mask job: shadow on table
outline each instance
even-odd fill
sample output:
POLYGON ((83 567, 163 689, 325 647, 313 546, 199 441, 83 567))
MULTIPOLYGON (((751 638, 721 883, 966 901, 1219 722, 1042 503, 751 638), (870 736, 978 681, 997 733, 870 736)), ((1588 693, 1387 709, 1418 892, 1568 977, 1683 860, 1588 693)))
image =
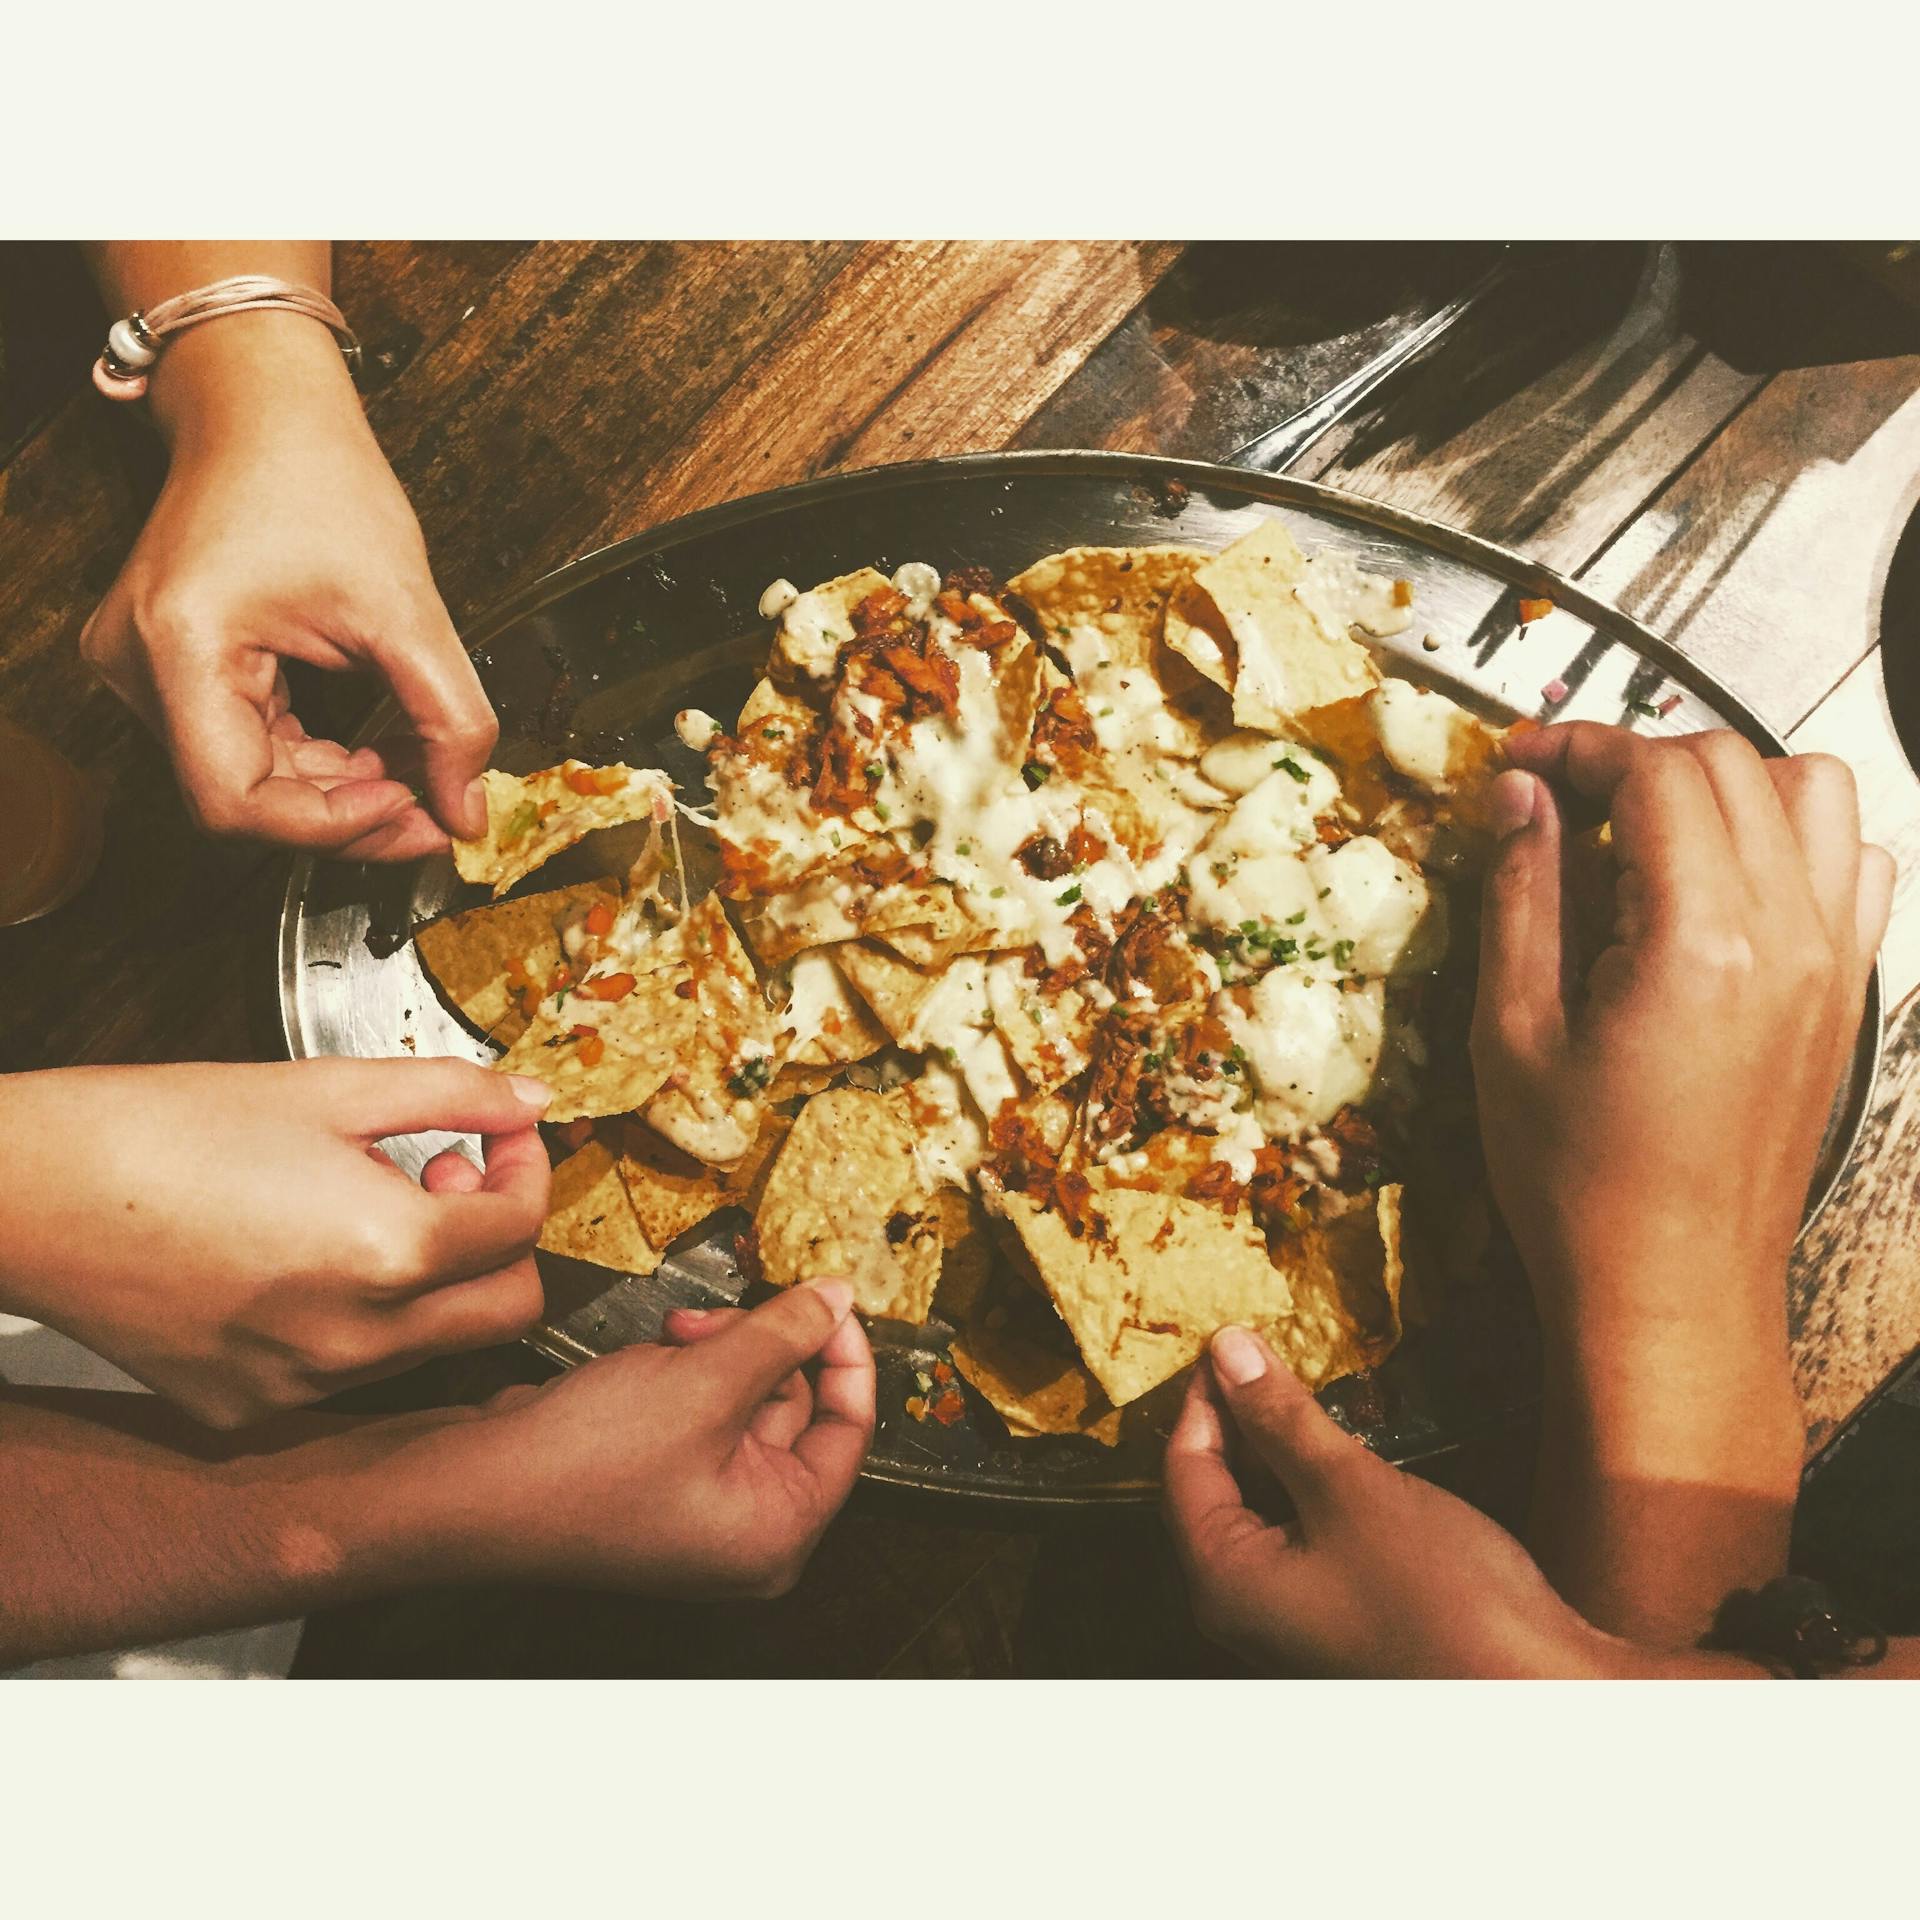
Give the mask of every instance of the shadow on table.
POLYGON ((1692 242, 1681 249, 1687 272, 1686 324, 1703 344, 1740 372, 1771 374, 1792 369, 1903 356, 1920 352, 1920 306, 1907 306, 1865 269, 1852 251, 1828 242, 1692 242))

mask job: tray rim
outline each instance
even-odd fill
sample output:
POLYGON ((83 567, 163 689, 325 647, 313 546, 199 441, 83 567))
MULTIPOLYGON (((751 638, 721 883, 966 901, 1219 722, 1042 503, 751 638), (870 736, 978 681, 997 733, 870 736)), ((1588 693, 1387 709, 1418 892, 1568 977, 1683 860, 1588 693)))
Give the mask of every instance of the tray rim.
MULTIPOLYGON (((1789 744, 1743 697, 1657 632, 1553 568, 1512 549, 1423 515, 1337 487, 1221 462, 1106 449, 1010 449, 861 467, 736 497, 680 515, 576 556, 486 609, 460 635, 469 653, 575 590, 687 540, 823 499, 1015 473, 1097 474, 1237 492, 1252 501, 1297 508, 1392 533, 1554 602, 1602 635, 1657 663, 1669 677, 1716 707, 1769 757, 1788 754, 1789 744)), ((1823 1213, 1850 1169, 1878 1089, 1885 1011, 1882 961, 1877 955, 1867 985, 1852 1061, 1852 1102, 1830 1171, 1804 1209, 1796 1243, 1823 1213)), ((995 1508, 1085 1508, 1135 1504, 1157 1496, 1158 1487, 1126 1484, 1076 1491, 944 1490, 891 1471, 863 1466, 862 1477, 873 1483, 995 1508)), ((290 1059, 311 1057, 298 1026, 294 982, 300 906, 317 860, 303 852, 292 861, 275 939, 279 1027, 290 1059)), ((1510 1411, 1396 1462, 1405 1468, 1450 1454, 1521 1416, 1510 1411)), ((580 1354, 536 1331, 523 1343, 561 1365, 579 1365, 580 1354)), ((391 700, 382 700, 356 738, 372 737, 394 712, 391 700)))

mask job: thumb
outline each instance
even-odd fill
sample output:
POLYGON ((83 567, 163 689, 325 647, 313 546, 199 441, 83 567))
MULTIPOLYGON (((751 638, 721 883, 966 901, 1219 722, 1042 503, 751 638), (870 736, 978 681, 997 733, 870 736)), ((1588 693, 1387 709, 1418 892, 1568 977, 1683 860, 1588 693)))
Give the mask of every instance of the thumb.
POLYGON ((449 1057, 352 1059, 331 1057, 293 1063, 291 1071, 304 1076, 300 1092, 326 1104, 335 1125, 348 1137, 365 1140, 436 1130, 472 1132, 491 1137, 529 1131, 551 1100, 551 1090, 537 1080, 449 1057))
POLYGON ((1485 881, 1474 1027, 1476 1047, 1527 1052, 1557 1037, 1563 1029, 1561 922, 1561 815, 1550 789, 1535 774, 1512 768, 1498 777, 1490 791, 1490 814, 1499 845, 1485 881))
POLYGON ((701 1372, 723 1417, 743 1422, 788 1376, 820 1353, 851 1310, 853 1288, 844 1280, 819 1279, 791 1287, 689 1351, 687 1364, 701 1372))
POLYGON ((1211 1369, 1237 1429, 1291 1498, 1308 1535, 1347 1504, 1351 1496, 1350 1480, 1354 1471, 1381 1464, 1318 1406, 1312 1395, 1263 1340, 1242 1326, 1227 1326, 1215 1334, 1210 1344, 1211 1369))
POLYGON ((486 832, 486 808, 477 783, 498 739, 498 722, 472 663, 437 597, 419 619, 397 630, 384 632, 370 649, 421 746, 423 789, 432 814, 451 835, 476 838, 486 832))

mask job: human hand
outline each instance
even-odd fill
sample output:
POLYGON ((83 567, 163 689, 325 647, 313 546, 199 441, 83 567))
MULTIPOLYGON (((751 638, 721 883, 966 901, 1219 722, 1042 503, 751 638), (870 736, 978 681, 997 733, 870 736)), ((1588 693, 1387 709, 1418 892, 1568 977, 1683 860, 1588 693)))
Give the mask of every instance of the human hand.
POLYGON ((0 1079, 0 1135, 8 1140, 8 1179, 0 1194, 0 1303, 65 1331, 210 1425, 227 1428, 411 1366, 431 1355, 515 1338, 537 1319, 543 1297, 531 1250, 545 1215, 550 1173, 536 1123, 547 1089, 456 1060, 336 1060, 277 1064, 75 1068, 0 1079), (476 1130, 486 1139, 485 1174, 455 1151, 437 1157, 417 1187, 372 1145, 378 1138, 429 1129, 476 1130))
POLYGON ((1494 1522, 1448 1493, 1388 1465, 1335 1423, 1263 1341, 1243 1328, 1228 1328, 1215 1335, 1209 1356, 1196 1368, 1166 1454, 1163 1504, 1203 1633, 1265 1672, 1348 1677, 1596 1677, 1632 1669, 1633 1650, 1591 1629, 1553 1590, 1517 1542, 1494 1522), (1241 1486, 1249 1470, 1269 1472, 1292 1501, 1297 1517, 1282 1526, 1249 1507, 1241 1486))
POLYGON ((1649 1329, 1684 1327, 1690 1340, 1741 1347, 1757 1338, 1785 1358, 1783 1267, 1797 1233, 1830 1103, 1855 1041, 1867 977, 1887 921, 1894 867, 1883 849, 1862 846, 1854 781, 1843 763, 1820 755, 1767 760, 1727 730, 1656 741, 1581 722, 1514 737, 1493 798, 1503 839, 1488 876, 1473 1054, 1491 1183, 1535 1286, 1548 1335, 1570 1335, 1595 1350, 1649 1329), (1582 982, 1562 979, 1562 811, 1549 781, 1607 810, 1616 869, 1613 938, 1582 982))
POLYGON ((83 657, 167 745, 187 806, 200 827, 221 835, 276 842, 358 860, 408 860, 484 829, 485 807, 476 784, 498 735, 494 714, 434 586, 417 520, 367 425, 340 356, 326 330, 299 316, 254 313, 217 320, 170 343, 163 367, 172 456, 163 490, 120 575, 81 635, 83 657), (375 750, 309 738, 289 707, 285 660, 336 670, 375 669, 391 687, 415 739, 375 750))
POLYGON ((669 1315, 668 1344, 634 1346, 600 1358, 542 1387, 510 1389, 478 1419, 450 1429, 445 1441, 458 1455, 432 1477, 467 1489, 463 1559, 493 1577, 558 1580, 679 1597, 771 1597, 791 1589, 824 1529, 850 1492, 871 1438, 875 1415, 875 1365, 845 1282, 820 1280, 792 1288, 754 1309, 669 1315))

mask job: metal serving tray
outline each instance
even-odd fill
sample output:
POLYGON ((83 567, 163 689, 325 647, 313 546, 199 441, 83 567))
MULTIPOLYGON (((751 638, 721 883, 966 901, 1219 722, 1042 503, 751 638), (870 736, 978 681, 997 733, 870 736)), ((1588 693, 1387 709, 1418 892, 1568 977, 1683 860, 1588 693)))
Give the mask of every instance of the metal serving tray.
MULTIPOLYGON (((764 661, 769 633, 755 606, 765 584, 782 575, 803 584, 868 564, 987 565, 1004 578, 1038 557, 1079 543, 1223 547, 1265 513, 1279 513, 1305 548, 1349 554, 1369 570, 1415 583, 1415 624, 1385 646, 1398 670, 1492 716, 1584 717, 1669 734, 1724 724, 1773 753, 1785 747, 1740 699, 1650 631, 1546 569, 1474 537, 1327 487, 1223 466, 1127 454, 1031 452, 974 456, 839 475, 705 510, 574 561, 489 617, 471 637, 482 676, 503 718, 497 765, 526 772, 569 754, 665 767, 699 801, 703 766, 673 735, 673 712, 697 704, 730 721, 764 661), (1516 596, 1552 599, 1552 615, 1520 629, 1516 596)), ((407 937, 416 923, 481 898, 442 856, 402 870, 297 860, 279 928, 279 987, 291 1054, 492 1056, 439 1002, 407 937)), ((1131 1410, 1118 1448, 1072 1437, 1011 1440, 981 1401, 951 1429, 906 1415, 915 1375, 944 1351, 944 1330, 879 1326, 880 1423, 866 1473, 877 1481, 1002 1501, 1075 1504, 1151 1497, 1157 1485, 1165 1399, 1131 1410)), ((1523 1296, 1509 1287, 1503 1308, 1415 1330, 1372 1380, 1335 1385, 1327 1400, 1386 1457, 1406 1462, 1444 1451, 1537 1398, 1537 1357, 1523 1296)), ((532 1343, 563 1364, 656 1336, 669 1305, 731 1302, 742 1288, 729 1248, 745 1217, 723 1213, 644 1280, 541 1254, 548 1314, 532 1343)), ((1807 1215, 1823 1206, 1851 1152, 1870 1098, 1882 1021, 1876 972, 1850 1079, 1834 1108, 1807 1215)), ((428 1134, 396 1142, 396 1159, 413 1172, 454 1137, 428 1134)), ((523 884, 530 890, 584 875, 575 849, 523 884)), ((392 719, 383 711, 362 737, 375 738, 392 719)))

